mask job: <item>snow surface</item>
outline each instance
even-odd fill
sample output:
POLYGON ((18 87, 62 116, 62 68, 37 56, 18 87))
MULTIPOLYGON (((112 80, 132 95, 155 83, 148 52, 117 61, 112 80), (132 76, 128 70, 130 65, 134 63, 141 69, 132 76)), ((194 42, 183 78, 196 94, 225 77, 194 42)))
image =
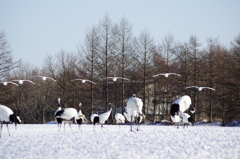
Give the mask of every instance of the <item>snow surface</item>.
POLYGON ((61 132, 58 132, 57 124, 23 124, 18 126, 16 131, 13 124, 9 126, 11 136, 9 138, 5 124, 4 126, 0 140, 0 158, 3 159, 21 159, 51 159, 56 158, 60 159, 77 158, 91 159, 95 158, 120 159, 135 159, 142 158, 146 159, 177 158, 194 158, 233 159, 240 159, 240 127, 199 126, 190 126, 184 130, 182 126, 178 129, 174 126, 144 125, 140 127, 141 131, 134 131, 130 132, 130 125, 121 125, 119 130, 119 125, 104 125, 104 127, 101 131, 100 125, 96 125, 96 131, 93 131, 93 126, 83 124, 82 127, 83 131, 79 131, 78 125, 72 124, 73 132, 67 124, 65 133, 62 126, 61 132))

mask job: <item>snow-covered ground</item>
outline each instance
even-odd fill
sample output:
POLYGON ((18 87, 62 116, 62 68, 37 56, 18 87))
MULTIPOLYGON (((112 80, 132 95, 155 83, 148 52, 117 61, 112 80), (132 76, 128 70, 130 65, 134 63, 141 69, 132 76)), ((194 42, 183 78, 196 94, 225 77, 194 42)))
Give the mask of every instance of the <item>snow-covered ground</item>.
POLYGON ((233 159, 240 159, 240 127, 199 126, 191 126, 186 129, 181 128, 177 129, 173 126, 169 126, 145 125, 141 126, 140 131, 130 131, 129 125, 124 125, 120 127, 116 125, 104 125, 105 128, 101 130, 99 124, 96 128, 95 132, 92 125, 82 125, 82 131, 79 130, 77 125, 72 125, 73 132, 67 124, 65 133, 63 129, 59 132, 56 124, 43 124, 35 125, 23 124, 18 126, 16 131, 13 124, 9 126, 11 135, 9 138, 5 124, 4 126, 0 140, 0 159, 25 159, 49 159, 56 158, 60 159, 75 158, 94 159, 98 158, 117 159, 135 159, 142 158, 146 159, 161 158, 165 159, 170 158, 209 158, 218 159, 222 158, 233 159))

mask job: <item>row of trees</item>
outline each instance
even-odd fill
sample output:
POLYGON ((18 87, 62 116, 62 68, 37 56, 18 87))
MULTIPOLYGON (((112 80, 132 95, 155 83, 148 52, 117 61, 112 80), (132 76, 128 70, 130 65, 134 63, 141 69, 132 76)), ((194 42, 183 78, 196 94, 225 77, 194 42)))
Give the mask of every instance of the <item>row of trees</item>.
POLYGON ((170 120, 169 112, 172 102, 177 98, 186 94, 191 97, 193 105, 196 108, 195 121, 204 120, 213 121, 218 120, 227 122, 236 119, 240 119, 240 74, 239 76, 240 68, 239 64, 240 56, 240 35, 235 38, 231 43, 231 47, 227 48, 219 44, 218 40, 210 38, 207 41, 207 47, 203 47, 196 36, 191 36, 187 42, 175 43, 173 35, 168 35, 164 37, 161 43, 157 45, 146 28, 138 36, 134 36, 132 32, 132 25, 124 18, 117 23, 113 23, 107 14, 97 25, 92 27, 86 32, 86 36, 84 42, 79 47, 77 52, 70 52, 62 50, 58 53, 54 55, 48 55, 45 60, 42 68, 34 67, 29 64, 24 64, 12 61, 9 48, 4 33, 1 31, 0 40, 1 61, 0 70, 0 75, 3 81, 7 81, 15 79, 29 79, 36 83, 35 85, 26 82, 17 87, 13 85, 1 86, 0 97, 1 103, 10 107, 19 114, 25 123, 43 123, 54 120, 53 115, 58 106, 57 100, 60 96, 62 102, 61 107, 74 107, 79 109, 78 104, 82 103, 82 111, 88 118, 94 111, 103 112, 109 109, 108 103, 112 103, 113 113, 122 112, 125 105, 125 100, 129 98, 134 93, 143 100, 144 105, 143 112, 146 116, 147 121, 154 122, 164 119, 170 120), (217 91, 207 90, 199 91, 196 89, 185 89, 185 87, 194 85, 213 87, 217 91), (181 77, 175 76, 170 76, 167 78, 163 76, 152 77, 154 74, 172 72, 181 74, 181 77), (119 80, 114 82, 105 78, 112 76, 128 77, 130 81, 119 80), (33 78, 38 75, 50 76, 58 81, 44 81, 40 78, 33 78), (95 82, 97 84, 85 83, 81 83, 81 81, 70 81, 77 78, 88 79, 95 82))

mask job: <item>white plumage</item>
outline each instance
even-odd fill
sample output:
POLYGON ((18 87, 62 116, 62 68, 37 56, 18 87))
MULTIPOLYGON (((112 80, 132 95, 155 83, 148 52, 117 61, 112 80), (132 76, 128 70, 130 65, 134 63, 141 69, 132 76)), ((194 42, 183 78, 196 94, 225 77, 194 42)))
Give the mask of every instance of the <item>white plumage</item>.
POLYGON ((76 123, 76 121, 78 112, 77 111, 75 108, 62 108, 60 111, 56 112, 56 114, 55 118, 60 118, 66 120, 71 120, 73 117, 76 123), (60 112, 62 113, 57 113, 60 112))
POLYGON ((86 82, 94 84, 97 84, 93 82, 93 81, 85 79, 74 79, 70 81, 82 81, 82 83, 86 83, 86 82))
POLYGON ((13 123, 13 122, 15 123, 15 127, 18 126, 16 125, 21 123, 20 117, 15 114, 14 114, 12 110, 6 106, 2 105, 0 105, 0 117, 1 129, 0 138, 1 136, 3 124, 5 122, 7 127, 9 136, 10 136, 9 129, 8 130, 8 125, 9 123, 13 123))
POLYGON ((156 77, 162 75, 166 77, 167 79, 169 76, 170 75, 176 75, 180 77, 182 75, 175 73, 161 73, 159 74, 153 75, 153 77, 156 77))
POLYGON ((190 105, 192 104, 191 99, 188 95, 185 95, 177 99, 172 103, 174 104, 178 104, 179 106, 179 111, 183 113, 188 109, 189 109, 190 105))
POLYGON ((92 114, 91 117, 91 121, 94 125, 94 127, 97 123, 101 124, 101 128, 102 128, 104 123, 105 123, 106 119, 107 121, 111 113, 112 109, 112 108, 111 106, 110 110, 104 113, 102 113, 98 115, 98 113, 92 114))
POLYGON ((10 80, 12 81, 16 81, 20 84, 23 84, 25 81, 30 83, 35 84, 35 83, 30 80, 10 80))
POLYGON ((79 104, 80 110, 79 110, 77 119, 76 120, 80 130, 80 127, 82 132, 82 128, 81 125, 84 121, 88 121, 83 113, 82 114, 81 108, 82 104, 80 102, 79 104))
POLYGON ((7 86, 8 84, 9 83, 17 86, 19 85, 13 82, 9 81, 8 82, 0 82, 1 83, 3 83, 4 86, 7 86))
MULTIPOLYGON (((126 112, 124 114, 128 121, 131 122, 131 126, 130 129, 132 132, 132 122, 136 122, 139 126, 142 119, 143 114, 142 111, 143 103, 141 99, 135 96, 137 95, 133 94, 133 96, 128 99, 126 103, 126 112)), ((136 129, 139 130, 139 128, 136 129)))
POLYGON ((120 125, 126 123, 125 122, 125 117, 120 113, 116 113, 115 116, 116 124, 118 124, 119 125, 119 129, 120 129, 120 125))
POLYGON ((42 80, 47 81, 45 80, 49 79, 53 81, 56 82, 56 80, 50 77, 42 76, 33 76, 33 78, 38 77, 38 78, 42 78, 42 80))
POLYGON ((181 119, 179 115, 174 115, 176 116, 170 116, 173 122, 176 123, 180 123, 181 121, 181 119))
POLYGON ((190 122, 188 120, 190 117, 190 115, 186 113, 181 113, 182 120, 183 124, 186 123, 190 122))
POLYGON ((61 110, 60 100, 62 99, 58 98, 58 104, 59 106, 57 110, 55 111, 54 116, 55 118, 56 113, 61 110))
POLYGON ((124 124, 125 122, 125 117, 120 113, 116 113, 115 116, 116 124, 122 124, 120 123, 124 124))
POLYGON ((118 80, 116 79, 121 79, 129 81, 129 79, 128 78, 120 77, 109 77, 105 78, 102 79, 112 79, 114 82, 118 80))
POLYGON ((215 89, 213 88, 208 87, 204 87, 192 86, 188 86, 190 87, 186 87, 185 89, 194 88, 196 88, 200 91, 202 91, 202 89, 209 89, 215 91, 215 89))
POLYGON ((62 121, 67 121, 65 122, 64 123, 64 131, 65 129, 65 123, 68 122, 69 122, 69 125, 72 130, 71 125, 71 124, 70 120, 74 119, 74 122, 77 123, 77 121, 76 121, 78 117, 77 114, 78 114, 76 109, 74 108, 64 108, 56 112, 55 113, 55 119, 57 120, 59 128, 60 126, 61 128, 62 121))
POLYGON ((131 117, 128 113, 124 112, 123 113, 126 118, 128 122, 132 122, 132 121, 131 117))
POLYGON ((99 122, 100 124, 104 124, 106 120, 108 120, 109 117, 111 113, 112 109, 111 107, 110 110, 104 113, 101 113, 99 116, 99 122))
MULTIPOLYGON (((170 112, 171 116, 170 116, 173 122, 174 123, 179 125, 182 120, 183 116, 182 115, 184 112, 190 108, 190 106, 193 108, 191 105, 192 104, 191 102, 191 98, 189 96, 185 95, 181 97, 174 101, 171 107, 170 112)), ((194 111, 190 111, 193 113, 195 112, 195 108, 194 111)), ((186 115, 184 113, 184 119, 186 115)), ((178 129, 178 126, 177 127, 178 129)))
POLYGON ((189 125, 190 122, 193 126, 194 124, 193 119, 189 114, 185 113, 180 113, 181 119, 182 117, 183 128, 186 128, 184 127, 189 125))
MULTIPOLYGON (((61 128, 62 121, 66 121, 69 122, 69 125, 72 130, 71 125, 71 124, 70 120, 74 119, 74 122, 77 123, 78 113, 76 109, 74 108, 61 108, 60 105, 60 97, 58 100, 59 104, 59 108, 58 109, 54 114, 54 116, 58 123, 58 127, 61 128)), ((65 129, 65 123, 67 122, 64 122, 64 131, 65 129)))

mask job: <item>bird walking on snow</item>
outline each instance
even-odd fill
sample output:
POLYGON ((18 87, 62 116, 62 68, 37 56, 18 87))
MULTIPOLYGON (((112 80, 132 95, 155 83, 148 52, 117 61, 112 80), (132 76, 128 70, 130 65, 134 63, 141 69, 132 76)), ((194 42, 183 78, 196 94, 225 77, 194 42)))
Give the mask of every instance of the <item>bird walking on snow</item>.
POLYGON ((13 123, 14 121, 15 125, 15 128, 18 126, 16 125, 21 123, 20 117, 18 116, 14 113, 13 112, 11 109, 6 106, 2 105, 0 105, 0 119, 1 129, 0 136, 1 138, 3 124, 5 123, 6 124, 9 136, 10 136, 10 134, 8 126, 9 123, 13 123))
POLYGON ((188 86, 190 87, 186 87, 185 89, 194 88, 196 88, 200 91, 202 91, 202 89, 209 89, 215 91, 215 89, 213 88, 208 87, 204 87, 192 86, 188 86))
POLYGON ((62 123, 64 120, 64 132, 65 130, 65 126, 66 122, 68 122, 71 129, 72 130, 71 124, 71 120, 74 119, 74 122, 77 123, 77 121, 76 121, 78 117, 77 118, 77 114, 78 114, 76 109, 74 108, 61 108, 60 105, 60 98, 58 98, 58 101, 59 105, 58 109, 54 114, 54 116, 58 123, 58 130, 62 129, 61 128, 62 123))
MULTIPOLYGON (((97 123, 101 124, 101 128, 103 128, 103 124, 104 124, 106 120, 108 120, 109 117, 111 113, 112 109, 112 108, 111 106, 110 110, 104 113, 99 114, 97 113, 91 115, 91 122, 92 122, 94 126, 94 130, 95 130, 95 126, 97 123)), ((110 103, 109 104, 110 106, 110 103)))
POLYGON ((153 75, 153 77, 158 77, 156 76, 164 75, 167 79, 169 76, 170 75, 176 75, 180 77, 182 75, 175 73, 161 73, 159 74, 153 75))
POLYGON ((142 109, 143 105, 143 103, 141 99, 135 96, 137 95, 133 94, 132 97, 129 98, 126 102, 126 109, 125 107, 126 112, 124 112, 124 114, 126 118, 130 123, 131 121, 130 131, 134 130, 133 129, 133 123, 134 121, 137 125, 137 131, 139 130, 141 121, 142 121, 143 117, 142 109))
POLYGON ((82 127, 81 126, 84 121, 88 121, 83 113, 82 114, 81 108, 82 104, 80 102, 79 105, 80 111, 79 109, 77 120, 76 120, 80 131, 80 128, 82 132, 82 127))
POLYGON ((42 76, 33 76, 33 78, 38 77, 38 78, 42 78, 42 80, 47 81, 45 80, 49 79, 53 81, 56 82, 56 80, 50 77, 42 76))
POLYGON ((82 83, 86 83, 86 82, 94 84, 97 84, 93 82, 93 81, 85 79, 74 79, 70 81, 82 81, 82 83))
POLYGON ((116 113, 115 116, 116 124, 119 124, 119 130, 120 128, 120 124, 124 124, 125 122, 125 118, 122 114, 118 113, 116 113))

